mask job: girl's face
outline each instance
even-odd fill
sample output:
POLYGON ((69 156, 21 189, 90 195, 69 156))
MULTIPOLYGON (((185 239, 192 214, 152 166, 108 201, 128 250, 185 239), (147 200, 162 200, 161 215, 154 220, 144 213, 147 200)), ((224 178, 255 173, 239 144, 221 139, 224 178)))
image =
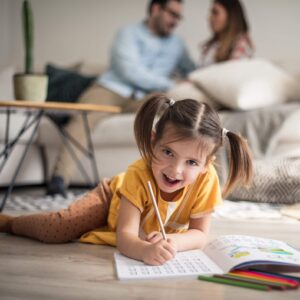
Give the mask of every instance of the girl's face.
POLYGON ((210 27, 214 34, 218 34, 223 32, 227 25, 228 18, 228 14, 225 8, 220 4, 216 2, 214 2, 212 6, 209 18, 210 27))
POLYGON ((175 197, 176 192, 186 186, 194 182, 200 174, 206 172, 207 153, 203 153, 204 151, 199 151, 199 141, 195 139, 189 139, 174 141, 176 136, 176 129, 169 125, 167 125, 165 129, 162 137, 154 146, 153 150, 154 154, 157 159, 153 158, 151 165, 154 177, 161 191, 162 197, 166 200, 172 199, 172 193, 175 197))

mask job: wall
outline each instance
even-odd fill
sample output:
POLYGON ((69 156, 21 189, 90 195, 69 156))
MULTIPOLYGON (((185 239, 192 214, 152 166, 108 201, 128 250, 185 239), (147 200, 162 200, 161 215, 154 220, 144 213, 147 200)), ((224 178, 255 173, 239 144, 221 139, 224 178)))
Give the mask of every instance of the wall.
MULTIPOLYGON (((84 61, 94 64, 103 65, 108 60, 109 48, 113 37, 118 28, 125 24, 134 22, 141 19, 145 14, 145 8, 147 0, 57 0, 31 0, 35 18, 35 61, 36 69, 41 69, 45 63, 50 61, 62 65, 68 65, 80 61, 84 61)), ((252 36, 256 46, 256 56, 268 58, 293 72, 300 72, 300 57, 298 53, 300 49, 300 0, 243 0, 251 25, 252 36)), ((0 0, 0 67, 12 63, 20 68, 23 64, 23 53, 21 31, 21 20, 20 15, 22 0, 0 0)), ((193 57, 197 60, 199 42, 205 40, 209 34, 207 23, 207 15, 210 4, 210 0, 185 0, 185 17, 177 32, 185 38, 193 57)))
POLYGON ((0 67, 6 65, 12 61, 11 51, 12 51, 12 29, 10 20, 11 18, 11 5, 10 0, 0 0, 0 67))

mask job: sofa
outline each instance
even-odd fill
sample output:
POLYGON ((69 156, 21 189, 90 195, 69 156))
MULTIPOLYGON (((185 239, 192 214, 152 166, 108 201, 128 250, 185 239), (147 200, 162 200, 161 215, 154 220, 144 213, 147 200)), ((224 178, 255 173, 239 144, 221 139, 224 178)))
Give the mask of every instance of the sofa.
MULTIPOLYGON (((133 114, 125 114, 121 115, 113 115, 104 120, 96 129, 92 135, 98 170, 100 177, 111 177, 116 174, 125 170, 129 163, 137 159, 139 154, 136 148, 133 133, 133 114)), ((28 153, 16 181, 16 185, 29 185, 44 184, 50 177, 52 173, 54 163, 61 145, 62 141, 60 134, 55 124, 46 116, 41 119, 38 132, 28 153)), ((30 129, 14 148, 5 166, 0 175, 0 186, 7 186, 11 180, 15 169, 20 159, 26 145, 29 141, 30 133, 30 129)), ((11 120, 12 124, 10 132, 11 137, 15 136, 24 121, 26 116, 21 110, 11 115, 11 120)), ((0 114, 0 149, 4 146, 5 114, 0 114)), ((72 181, 73 184, 80 185, 86 183, 80 172, 75 172, 72 181)), ((88 158, 82 158, 82 162, 85 167, 90 175, 92 171, 88 158)))
MULTIPOLYGON (((209 103, 217 108, 224 126, 231 130, 239 132, 247 138, 253 153, 256 175, 254 183, 249 190, 241 190, 237 193, 231 195, 233 199, 272 202, 282 202, 291 203, 300 201, 300 172, 296 169, 300 164, 300 134, 298 122, 300 115, 300 97, 298 81, 299 77, 292 76, 281 70, 272 66, 264 61, 257 60, 253 63, 225 63, 214 66, 197 73, 191 74, 189 83, 182 86, 178 85, 174 90, 169 91, 168 95, 173 98, 192 97, 209 103), (270 193, 278 183, 284 186, 285 193, 275 193, 275 196, 270 193), (259 184, 267 178, 271 178, 272 184, 259 184), (289 173, 292 165, 296 170, 293 174, 289 173), (287 197, 292 187, 295 191, 287 197), (269 177, 261 170, 268 170, 269 177), (286 187, 286 182, 292 185, 286 187)), ((125 170, 129 164, 140 157, 134 140, 133 129, 134 114, 117 114, 108 117, 98 125, 92 135, 98 170, 101 177, 110 177, 125 170)), ((16 185, 45 184, 52 174, 53 166, 62 142, 56 126, 52 120, 45 116, 42 120, 38 132, 16 181, 16 185)), ((22 137, 19 144, 15 146, 7 163, 0 174, 0 186, 7 186, 11 180, 13 171, 28 140, 29 132, 22 137)), ((228 171, 226 147, 218 153, 217 167, 222 183, 228 171)), ((10 136, 14 136, 17 132, 25 117, 24 112, 13 113, 10 136)), ((5 115, 0 113, 0 150, 4 141, 5 115)), ((74 172, 71 183, 77 185, 83 185, 87 183, 79 172, 74 172)), ((83 157, 83 162, 88 172, 91 172, 90 163, 83 157)), ((1 98, 1 84, 0 86, 0 100, 1 98)))

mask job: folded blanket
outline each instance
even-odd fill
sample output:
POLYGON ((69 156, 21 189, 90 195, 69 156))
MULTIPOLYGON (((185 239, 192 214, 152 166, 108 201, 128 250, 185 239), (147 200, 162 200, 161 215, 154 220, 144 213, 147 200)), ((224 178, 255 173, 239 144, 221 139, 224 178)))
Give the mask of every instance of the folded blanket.
MULTIPOLYGON (((272 156, 277 147, 277 143, 286 141, 290 138, 284 135, 288 134, 287 129, 278 136, 278 132, 285 126, 283 125, 289 122, 290 136, 295 136, 294 130, 299 132, 298 120, 292 115, 296 112, 300 113, 300 103, 285 103, 281 104, 247 111, 221 111, 220 114, 223 126, 230 130, 239 133, 243 136, 246 137, 251 148, 254 158, 261 158, 266 156, 272 156), (291 119, 292 123, 288 121, 291 119)), ((300 148, 300 134, 298 134, 299 138, 299 150, 300 148)), ((295 137, 292 139, 296 142, 295 137)))
MULTIPOLYGON (((300 137, 298 121, 300 114, 300 104, 296 103, 286 103, 270 107, 241 112, 225 111, 220 112, 220 116, 224 127, 242 135, 247 139, 253 154, 254 174, 253 182, 249 189, 239 188, 230 195, 229 199, 246 200, 259 202, 280 203, 293 203, 300 202, 300 137)), ((226 180, 228 172, 227 147, 222 147, 217 156, 217 168, 222 184, 226 180)))

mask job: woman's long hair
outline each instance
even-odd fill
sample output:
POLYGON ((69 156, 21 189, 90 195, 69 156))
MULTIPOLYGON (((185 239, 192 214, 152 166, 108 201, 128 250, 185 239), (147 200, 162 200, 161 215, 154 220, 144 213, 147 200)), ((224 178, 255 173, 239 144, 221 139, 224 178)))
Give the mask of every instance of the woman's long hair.
POLYGON ((219 41, 219 46, 216 53, 215 60, 216 62, 220 62, 225 61, 229 59, 232 51, 237 39, 242 35, 246 38, 249 45, 253 48, 253 44, 249 36, 249 26, 242 6, 239 0, 214 0, 214 3, 217 3, 223 6, 227 13, 227 25, 223 32, 220 35, 216 34, 210 39, 205 43, 204 47, 208 48, 217 41, 219 41))

